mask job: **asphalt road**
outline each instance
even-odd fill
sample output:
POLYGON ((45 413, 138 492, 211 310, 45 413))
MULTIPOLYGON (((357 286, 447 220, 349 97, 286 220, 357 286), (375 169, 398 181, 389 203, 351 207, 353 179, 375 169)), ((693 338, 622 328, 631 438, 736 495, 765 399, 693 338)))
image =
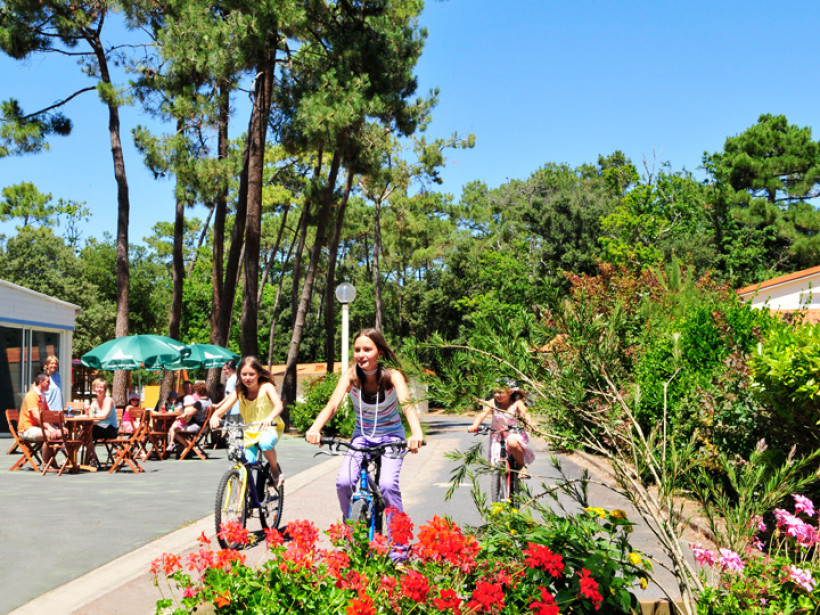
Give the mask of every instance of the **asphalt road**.
MULTIPOLYGON (((217 481, 229 465, 223 449, 216 449, 207 462, 196 459, 145 462, 146 474, 134 475, 127 471, 111 475, 104 472, 42 477, 32 471, 7 472, 17 457, 0 454, 0 508, 5 523, 0 524, 0 543, 6 556, 0 560, 0 613, 43 613, 146 615, 154 612, 159 593, 147 571, 151 561, 164 551, 181 553, 194 547, 201 532, 213 537, 213 508, 217 481)), ((477 440, 465 430, 472 420, 465 417, 424 416, 427 444, 418 454, 406 457, 401 477, 405 508, 417 526, 437 515, 447 515, 464 526, 481 522, 467 485, 460 486, 451 500, 444 500, 455 464, 444 456, 452 450, 465 450, 477 440)), ((306 444, 301 437, 284 435, 277 449, 287 478, 283 522, 309 518, 321 531, 341 518, 334 486, 340 458, 316 457, 317 447, 306 444)), ((537 460, 531 467, 530 489, 537 490, 556 481, 545 444, 535 442, 537 460)), ((603 486, 591 486, 591 505, 630 510, 627 504, 603 486)), ((631 538, 634 547, 663 559, 649 529, 639 525, 631 538)), ((564 474, 576 479, 584 469, 571 458, 559 457, 564 474)), ((248 561, 265 556, 264 547, 251 548, 248 561)), ((639 597, 660 598, 659 589, 651 587, 639 597)), ((11 440, 0 440, 6 452, 11 440)), ((571 511, 575 505, 561 501, 571 511)))

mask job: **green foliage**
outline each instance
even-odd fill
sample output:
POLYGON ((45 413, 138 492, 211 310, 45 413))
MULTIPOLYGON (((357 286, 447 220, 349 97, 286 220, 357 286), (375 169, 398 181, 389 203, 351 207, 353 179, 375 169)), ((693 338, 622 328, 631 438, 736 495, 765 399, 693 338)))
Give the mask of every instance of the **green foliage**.
MULTIPOLYGON (((0 159, 7 156, 31 153, 36 153, 49 149, 46 139, 51 133, 65 136, 70 133, 72 126, 70 120, 59 113, 37 115, 33 117, 25 115, 17 100, 12 98, 8 100, 0 102, 0 159)), ((2 37, 2 29, 0 29, 0 37, 2 37)), ((0 47, 3 47, 2 41, 0 47)))
MULTIPOLYGON (((305 385, 304 400, 294 402, 290 408, 290 416, 293 428, 298 432, 302 433, 306 432, 328 401, 339 379, 338 374, 331 374, 311 381, 305 385)), ((348 437, 352 434, 355 420, 355 415, 350 407, 349 401, 345 400, 334 416, 325 426, 323 434, 327 436, 335 436, 348 437)))
POLYGON ((751 364, 756 395, 767 404, 774 416, 771 437, 783 446, 797 445, 802 452, 817 449, 820 436, 820 412, 820 380, 817 375, 820 368, 820 325, 789 326, 781 325, 771 329, 764 341, 753 355, 751 364))

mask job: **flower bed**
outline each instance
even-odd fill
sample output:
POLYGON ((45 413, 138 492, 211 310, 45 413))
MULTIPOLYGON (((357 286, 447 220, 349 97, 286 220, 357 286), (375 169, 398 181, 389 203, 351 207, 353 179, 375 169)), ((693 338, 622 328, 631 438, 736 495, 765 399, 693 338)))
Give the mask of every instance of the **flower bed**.
MULTIPOLYGON (((331 549, 321 547, 318 529, 309 521, 290 522, 284 536, 273 529, 264 534, 271 557, 256 568, 245 565, 245 554, 235 550, 213 550, 203 533, 200 548, 184 558, 166 553, 151 565, 159 586, 163 582, 183 592, 180 601, 165 597, 157 602, 157 613, 188 613, 202 603, 214 604, 218 613, 328 613, 350 615, 374 615, 378 613, 440 613, 458 615, 473 613, 628 613, 639 606, 632 587, 646 582, 649 565, 644 557, 630 548, 628 539, 632 525, 622 512, 594 508, 570 518, 551 517, 538 523, 528 514, 497 503, 488 515, 490 521, 475 533, 468 533, 452 522, 438 517, 420 527, 413 543, 414 525, 405 514, 391 511, 388 535, 368 541, 365 527, 340 524, 327 529, 331 549)), ((226 540, 249 544, 255 538, 236 523, 221 527, 226 540)))

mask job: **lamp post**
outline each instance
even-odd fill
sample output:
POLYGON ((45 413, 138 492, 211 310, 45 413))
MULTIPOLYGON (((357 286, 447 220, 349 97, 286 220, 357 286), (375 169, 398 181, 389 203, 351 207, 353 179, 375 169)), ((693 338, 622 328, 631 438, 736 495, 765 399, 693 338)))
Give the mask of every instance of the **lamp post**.
POLYGON ((349 304, 356 298, 356 290, 354 286, 347 282, 343 282, 336 287, 335 292, 336 299, 342 304, 342 336, 341 345, 342 373, 346 372, 348 367, 349 355, 349 304))

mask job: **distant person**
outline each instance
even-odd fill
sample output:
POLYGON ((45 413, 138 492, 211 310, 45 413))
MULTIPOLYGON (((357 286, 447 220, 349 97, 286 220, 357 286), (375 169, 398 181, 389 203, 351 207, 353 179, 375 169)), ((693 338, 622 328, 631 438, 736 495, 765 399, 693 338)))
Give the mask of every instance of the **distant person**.
POLYGON ((140 409, 140 395, 135 392, 129 396, 129 404, 124 408, 122 420, 122 424, 120 427, 120 432, 126 434, 132 434, 139 426, 139 419, 134 419, 130 411, 133 409, 140 409))
MULTIPOLYGON (((225 397, 235 392, 237 383, 237 365, 235 360, 228 360, 223 367, 223 374, 226 378, 224 391, 225 397)), ((228 413, 227 421, 237 423, 241 422, 240 409, 238 400, 230 409, 228 413)))
POLYGON ((60 411, 64 410, 61 387, 61 380, 59 372, 59 361, 55 355, 49 355, 45 361, 44 372, 49 375, 50 381, 49 389, 46 394, 46 401, 48 408, 53 411, 60 411))
MULTIPOLYGON (((46 401, 46 394, 50 386, 50 379, 47 373, 43 372, 36 375, 31 388, 24 397, 19 415, 18 428, 19 436, 24 440, 30 442, 42 442, 47 435, 50 440, 60 437, 60 431, 57 426, 49 423, 43 424, 40 417, 40 412, 48 409, 46 401)), ((49 447, 43 447, 43 460, 47 464, 52 456, 49 447)))
POLYGON ((186 442, 180 433, 197 433, 205 422, 208 410, 213 406, 207 395, 207 388, 204 382, 192 385, 191 390, 195 391, 197 399, 194 395, 186 395, 183 400, 183 414, 176 419, 169 430, 167 452, 175 452, 178 445, 184 446, 186 442))
MULTIPOLYGON (((525 401, 527 395, 517 385, 514 381, 504 379, 498 382, 494 389, 492 403, 485 403, 485 409, 477 415, 473 423, 466 431, 475 433, 487 416, 491 414, 491 427, 503 431, 511 427, 524 427, 532 425, 532 418, 528 411, 525 401)), ((527 466, 533 463, 535 455, 530 443, 529 433, 523 429, 519 432, 491 433, 490 438, 490 461, 494 466, 500 458, 501 442, 502 438, 506 438, 506 447, 521 469, 519 475, 522 479, 528 477, 527 466)))
POLYGON ((96 378, 92 383, 92 389, 96 395, 90 406, 89 411, 89 415, 96 418, 101 416, 101 420, 93 425, 92 434, 94 439, 112 439, 117 437, 118 433, 118 424, 116 407, 109 393, 107 381, 103 378, 96 378))

